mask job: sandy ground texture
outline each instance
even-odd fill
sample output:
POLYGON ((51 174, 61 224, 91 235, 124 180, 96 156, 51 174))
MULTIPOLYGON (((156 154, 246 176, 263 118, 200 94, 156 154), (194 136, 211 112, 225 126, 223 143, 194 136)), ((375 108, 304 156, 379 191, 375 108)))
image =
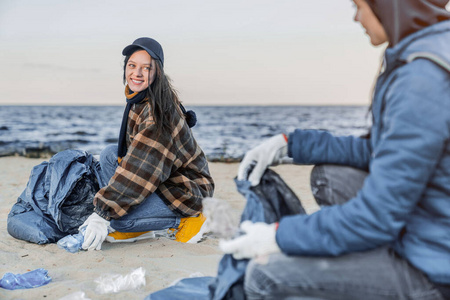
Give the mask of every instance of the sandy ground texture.
MULTIPOLYGON (((59 248, 55 244, 39 245, 15 239, 8 234, 6 227, 7 215, 26 185, 31 169, 43 161, 43 159, 29 159, 21 157, 2 157, 0 161, 0 278, 7 272, 22 273, 39 268, 45 268, 53 279, 49 284, 37 288, 11 291, 0 288, 0 299, 58 299, 80 291, 84 292, 88 299, 143 299, 152 292, 156 291, 168 286, 176 280, 194 275, 215 276, 222 253, 218 247, 218 239, 213 236, 209 236, 199 244, 185 244, 176 242, 163 237, 139 241, 134 243, 123 243, 117 244, 103 243, 101 251, 81 252, 73 254, 59 248), (115 294, 97 294, 95 279, 108 274, 127 274, 140 267, 146 270, 146 285, 138 289, 119 292, 115 294)), ((210 169, 216 184, 215 197, 226 201, 230 204, 233 216, 238 220, 246 201, 236 190, 233 178, 237 175, 238 164, 210 163, 210 169)), ((301 199, 304 207, 309 214, 317 209, 309 188, 309 178, 311 166, 280 165, 274 168, 301 199)))

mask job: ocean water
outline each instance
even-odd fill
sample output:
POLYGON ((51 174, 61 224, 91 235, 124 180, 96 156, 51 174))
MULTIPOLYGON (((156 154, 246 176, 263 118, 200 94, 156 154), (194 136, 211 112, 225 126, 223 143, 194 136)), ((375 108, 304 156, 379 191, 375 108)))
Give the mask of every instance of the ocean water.
MULTIPOLYGON (((370 124, 367 117, 367 107, 362 106, 186 106, 196 112, 198 121, 196 126, 192 128, 193 133, 209 160, 214 161, 239 161, 247 151, 257 145, 263 140, 280 133, 288 133, 298 128, 305 129, 318 129, 325 130, 337 135, 361 135, 366 133, 370 124)), ((66 149, 82 149, 97 155, 108 144, 117 143, 124 106, 0 106, 0 156, 15 155, 22 155, 30 157, 45 157, 66 149)))

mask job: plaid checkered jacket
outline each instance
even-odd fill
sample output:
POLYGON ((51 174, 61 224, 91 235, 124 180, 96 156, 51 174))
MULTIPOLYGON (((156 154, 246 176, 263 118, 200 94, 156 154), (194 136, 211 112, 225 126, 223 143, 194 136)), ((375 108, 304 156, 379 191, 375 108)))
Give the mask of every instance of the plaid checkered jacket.
POLYGON ((171 210, 183 216, 192 216, 198 214, 202 209, 202 198, 213 196, 214 182, 209 173, 208 164, 204 154, 194 138, 184 118, 178 117, 173 131, 170 136, 160 135, 157 139, 156 128, 149 103, 145 101, 144 103, 135 104, 129 112, 126 141, 127 145, 127 154, 120 163, 108 185, 101 189, 94 197, 95 212, 107 220, 119 218, 127 213, 132 206, 138 205, 155 191, 171 210))

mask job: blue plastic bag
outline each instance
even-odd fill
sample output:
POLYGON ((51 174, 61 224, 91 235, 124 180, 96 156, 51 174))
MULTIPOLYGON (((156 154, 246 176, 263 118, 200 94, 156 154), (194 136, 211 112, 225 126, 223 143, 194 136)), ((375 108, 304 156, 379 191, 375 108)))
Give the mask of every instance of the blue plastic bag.
POLYGON ((87 219, 94 209, 92 199, 103 183, 100 174, 100 164, 91 154, 80 150, 66 150, 56 154, 47 162, 43 162, 32 170, 27 186, 20 196, 8 215, 7 224, 8 233, 15 238, 39 244, 54 243, 69 234, 76 234, 80 225, 87 219))
POLYGON ((39 287, 48 284, 52 279, 48 274, 47 270, 40 268, 23 274, 19 274, 7 273, 5 274, 0 281, 0 287, 10 290, 21 289, 25 289, 39 287))

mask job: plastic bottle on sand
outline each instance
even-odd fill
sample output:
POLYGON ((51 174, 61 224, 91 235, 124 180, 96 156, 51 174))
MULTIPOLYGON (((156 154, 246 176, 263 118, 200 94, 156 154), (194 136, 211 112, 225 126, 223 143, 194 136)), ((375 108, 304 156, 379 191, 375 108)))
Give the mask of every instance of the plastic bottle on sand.
POLYGON ((48 276, 48 271, 44 269, 40 268, 23 274, 19 274, 7 273, 0 279, 0 287, 10 290, 21 289, 33 288, 45 285, 49 283, 52 280, 50 276, 48 276))

